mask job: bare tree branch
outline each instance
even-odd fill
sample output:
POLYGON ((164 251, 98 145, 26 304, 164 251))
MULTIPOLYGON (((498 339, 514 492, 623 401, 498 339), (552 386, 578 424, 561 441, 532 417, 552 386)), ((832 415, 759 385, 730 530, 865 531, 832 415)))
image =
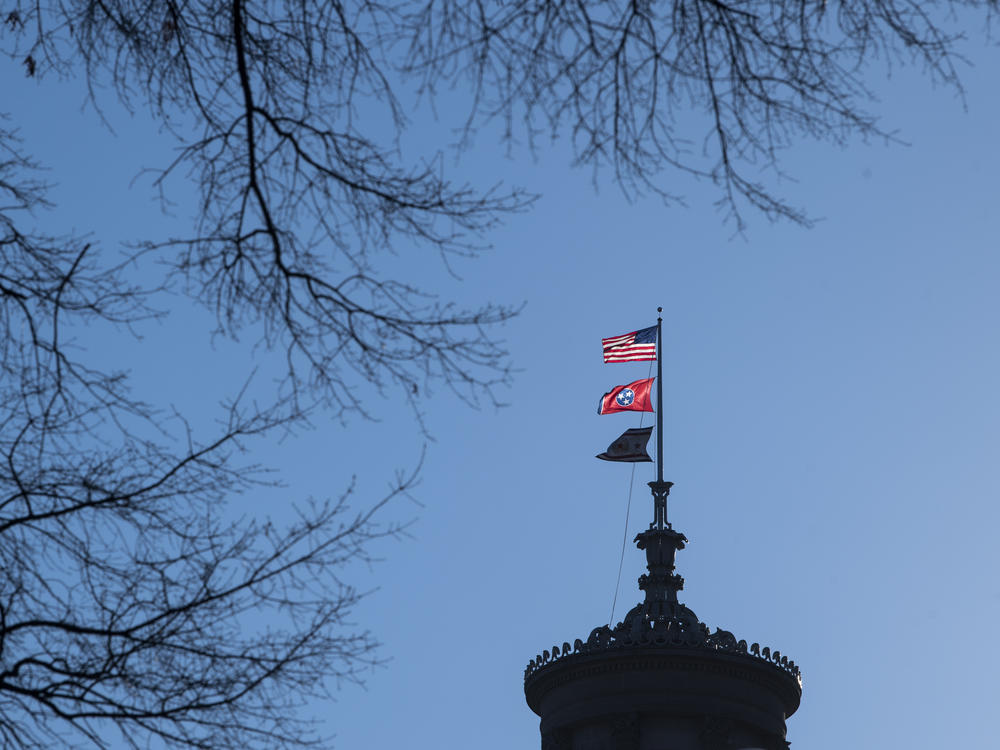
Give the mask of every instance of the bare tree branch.
POLYGON ((518 310, 497 303, 464 310, 420 288, 394 264, 399 257, 448 263, 483 251, 489 230, 534 199, 522 189, 452 183, 437 152, 407 159, 400 146, 408 101, 457 83, 471 92, 465 135, 496 119, 508 141, 570 136, 577 164, 609 170, 628 195, 649 190, 670 202, 683 199, 677 176, 711 182, 723 212, 742 230, 747 206, 770 218, 809 223, 807 212, 776 192, 782 150, 803 136, 844 144, 857 137, 891 137, 870 112, 864 70, 870 62, 922 64, 931 78, 959 88, 957 41, 947 25, 964 12, 992 21, 992 2, 881 0, 833 3, 798 0, 512 0, 407 0, 403 2, 212 0, 63 0, 50 4, 13 0, 4 7, 0 47, 30 77, 81 75, 98 113, 117 105, 148 110, 178 147, 176 160, 159 168, 154 184, 168 202, 177 182, 200 196, 192 226, 169 237, 146 237, 115 261, 95 237, 55 236, 35 229, 36 212, 54 209, 7 120, 0 121, 0 742, 13 747, 108 746, 114 729, 128 746, 282 748, 322 742, 303 705, 380 661, 374 636, 350 619, 363 593, 346 581, 352 564, 371 560, 373 542, 405 531, 388 507, 414 487, 416 472, 396 476, 383 498, 356 500, 353 480, 339 497, 302 503, 288 524, 232 516, 232 501, 270 485, 269 474, 243 457, 247 446, 291 430, 319 407, 337 415, 364 414, 364 389, 405 398, 417 417, 427 389, 443 385, 471 404, 497 401, 495 388, 510 379, 510 361, 493 330, 518 310), (73 338, 84 324, 118 336, 169 311, 168 295, 181 291, 210 309, 222 336, 246 335, 279 358, 284 378, 257 403, 237 386, 210 435, 133 394, 124 372, 104 370, 73 338), (154 278, 155 260, 166 260, 170 271, 154 278))
POLYGON ((891 137, 865 108, 872 98, 862 75, 873 59, 921 64, 933 79, 959 88, 957 34, 945 31, 945 24, 961 11, 973 8, 992 21, 992 2, 890 0, 833 3, 798 0, 703 0, 586 2, 582 0, 517 0, 513 2, 431 0, 410 5, 394 40, 405 47, 406 70, 425 91, 432 92, 444 81, 467 81, 476 91, 468 128, 495 117, 507 124, 507 139, 515 138, 514 123, 520 116, 530 139, 545 129, 553 136, 570 133, 578 164, 610 168, 626 194, 649 190, 669 201, 680 201, 683 191, 671 185, 677 173, 708 179, 720 189, 719 207, 742 229, 747 205, 769 217, 809 224, 807 213, 775 193, 765 176, 781 177, 779 154, 801 135, 844 145, 853 137, 891 137))

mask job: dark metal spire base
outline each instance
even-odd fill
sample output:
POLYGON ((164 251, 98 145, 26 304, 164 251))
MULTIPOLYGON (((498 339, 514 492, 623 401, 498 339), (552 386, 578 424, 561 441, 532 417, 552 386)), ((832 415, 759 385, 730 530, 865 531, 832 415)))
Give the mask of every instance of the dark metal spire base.
POLYGON ((654 501, 654 520, 651 526, 661 529, 665 528, 671 528, 671 526, 667 521, 667 498, 674 483, 667 481, 661 481, 657 480, 648 483, 652 493, 654 501))
POLYGON ((645 600, 630 611, 614 630, 623 636, 626 632, 633 640, 642 640, 644 635, 665 634, 677 635, 682 633, 693 636, 692 643, 704 640, 708 633, 706 626, 698 621, 697 616, 689 609, 678 602, 678 593, 683 587, 683 578, 673 573, 676 552, 684 548, 687 540, 684 535, 670 528, 654 527, 637 535, 635 542, 638 548, 645 551, 648 573, 639 577, 639 587, 645 594, 645 600))
MULTIPOLYGON (((792 682, 796 696, 801 692, 801 678, 799 668, 785 656, 755 643, 748 647, 746 641, 737 639, 731 632, 717 628, 713 634, 690 608, 679 602, 678 593, 684 587, 684 578, 674 573, 676 552, 685 547, 688 540, 683 534, 655 523, 635 537, 636 546, 645 552, 648 572, 639 577, 639 587, 645 594, 644 601, 636 605, 613 628, 606 625, 594 628, 585 642, 577 638, 572 647, 568 642, 545 651, 530 662, 525 671, 526 690, 539 674, 565 660, 634 648, 692 648, 724 653, 766 661, 792 682)), ((650 482, 654 497, 665 511, 666 496, 672 484, 668 482, 650 482)), ((787 715, 797 706, 797 696, 794 703, 787 715)), ((663 519, 657 512, 657 520, 663 519)))
POLYGON ((676 553, 685 547, 688 539, 666 522, 666 500, 672 483, 659 481, 649 483, 654 497, 655 516, 650 528, 636 535, 635 544, 646 554, 647 570, 638 580, 645 597, 613 627, 603 625, 593 629, 587 639, 553 646, 530 661, 524 672, 525 697, 530 708, 539 715, 543 750, 592 750, 596 747, 619 748, 670 747, 676 750, 710 750, 716 748, 746 747, 787 750, 785 719, 797 710, 801 695, 800 669, 785 656, 736 638, 732 632, 716 628, 714 634, 678 597, 685 580, 674 572, 676 553))

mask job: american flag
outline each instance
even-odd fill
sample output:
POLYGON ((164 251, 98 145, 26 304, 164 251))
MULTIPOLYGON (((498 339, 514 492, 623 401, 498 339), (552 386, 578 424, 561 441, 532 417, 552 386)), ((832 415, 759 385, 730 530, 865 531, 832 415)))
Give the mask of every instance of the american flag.
POLYGON ((604 362, 656 361, 656 344, 657 326, 649 327, 618 336, 602 339, 604 362))

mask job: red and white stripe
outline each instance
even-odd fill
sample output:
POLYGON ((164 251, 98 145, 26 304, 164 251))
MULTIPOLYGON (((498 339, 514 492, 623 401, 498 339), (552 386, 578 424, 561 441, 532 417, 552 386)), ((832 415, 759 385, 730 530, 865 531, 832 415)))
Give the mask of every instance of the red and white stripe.
POLYGON ((642 344, 634 344, 636 331, 623 335, 602 339, 604 363, 639 361, 656 361, 656 343, 642 344))

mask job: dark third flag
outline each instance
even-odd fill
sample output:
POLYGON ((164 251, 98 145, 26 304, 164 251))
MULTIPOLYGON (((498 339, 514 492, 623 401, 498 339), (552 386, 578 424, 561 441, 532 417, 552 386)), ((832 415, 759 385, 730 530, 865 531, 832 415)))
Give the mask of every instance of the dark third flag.
POLYGON ((627 430, 609 446, 606 452, 596 455, 597 458, 608 461, 627 462, 649 462, 653 461, 645 449, 652 432, 653 426, 642 428, 631 428, 627 430))

